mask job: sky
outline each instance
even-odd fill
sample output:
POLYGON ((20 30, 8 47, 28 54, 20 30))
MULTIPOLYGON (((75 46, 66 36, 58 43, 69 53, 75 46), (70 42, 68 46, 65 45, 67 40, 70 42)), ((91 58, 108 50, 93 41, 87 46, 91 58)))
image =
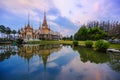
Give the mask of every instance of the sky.
POLYGON ((61 33, 63 36, 67 36, 74 35, 74 33, 76 33, 83 23, 84 24, 85 24, 90 21, 95 21, 95 20, 99 21, 103 21, 111 20, 109 21, 116 20, 120 20, 120 0, 0 0, 0 25, 3 25, 12 29, 18 30, 19 29, 24 27, 24 25, 28 23, 28 16, 29 14, 30 22, 31 26, 35 29, 38 29, 40 24, 42 24, 45 10, 48 24, 53 31, 57 31, 61 33))

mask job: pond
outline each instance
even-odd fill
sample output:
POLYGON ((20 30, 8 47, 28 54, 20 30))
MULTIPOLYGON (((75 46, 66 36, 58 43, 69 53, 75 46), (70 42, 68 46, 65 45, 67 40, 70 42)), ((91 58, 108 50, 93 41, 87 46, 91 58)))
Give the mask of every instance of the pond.
POLYGON ((112 53, 104 53, 96 52, 91 49, 78 46, 79 47, 76 47, 68 45, 58 45, 60 44, 54 45, 39 45, 35 44, 37 45, 23 45, 18 47, 16 46, 12 46, 8 45, 0 46, 0 80, 120 80, 120 54, 112 53))

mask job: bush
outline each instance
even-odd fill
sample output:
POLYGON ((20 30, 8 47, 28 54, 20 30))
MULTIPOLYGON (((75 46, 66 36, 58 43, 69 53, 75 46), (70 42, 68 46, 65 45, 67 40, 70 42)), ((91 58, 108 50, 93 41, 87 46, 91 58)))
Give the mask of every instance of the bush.
POLYGON ((19 38, 16 40, 17 45, 18 44, 22 44, 23 43, 23 39, 19 38))
POLYGON ((73 41, 73 45, 76 46, 78 45, 78 41, 73 41))
POLYGON ((95 44, 96 50, 99 51, 106 52, 106 49, 111 45, 109 43, 102 40, 98 40, 95 44))
POLYGON ((86 40, 88 41, 85 41, 85 46, 89 48, 91 48, 93 44, 94 43, 90 40, 86 40))

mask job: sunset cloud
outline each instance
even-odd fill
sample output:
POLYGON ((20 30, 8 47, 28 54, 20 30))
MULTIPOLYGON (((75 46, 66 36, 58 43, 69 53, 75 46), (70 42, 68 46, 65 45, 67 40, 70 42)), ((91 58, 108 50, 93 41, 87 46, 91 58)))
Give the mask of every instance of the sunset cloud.
POLYGON ((65 1, 59 0, 1 0, 0 3, 0 12, 1 12, 0 16, 2 20, 0 20, 0 23, 6 25, 8 25, 13 28, 16 27, 17 27, 17 29, 24 25, 27 21, 28 14, 30 14, 30 20, 32 25, 36 28, 39 26, 39 22, 42 22, 43 20, 43 12, 46 11, 47 15, 47 17, 48 23, 53 23, 58 25, 51 25, 54 30, 54 28, 59 31, 65 31, 64 32, 64 35, 70 35, 75 33, 80 27, 80 25, 87 23, 88 21, 99 20, 120 20, 120 16, 119 11, 120 13, 120 7, 119 5, 120 1, 118 0, 63 0, 65 1), (73 24, 74 25, 69 25, 69 24, 73 24), (59 27, 55 27, 58 26, 59 24, 59 27), (23 21, 20 21, 21 20, 23 21), (14 23, 15 22, 17 23, 14 23), (18 26, 15 26, 16 25, 18 26))

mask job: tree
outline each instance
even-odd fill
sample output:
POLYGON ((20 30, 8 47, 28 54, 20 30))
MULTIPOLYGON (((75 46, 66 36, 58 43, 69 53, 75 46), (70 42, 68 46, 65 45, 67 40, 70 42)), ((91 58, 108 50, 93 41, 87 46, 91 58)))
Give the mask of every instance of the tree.
POLYGON ((112 29, 108 31, 108 36, 110 37, 119 38, 120 40, 120 23, 118 24, 112 28, 112 29))
POLYGON ((70 39, 71 40, 73 40, 73 36, 71 34, 70 39))
POLYGON ((96 40, 103 39, 107 36, 106 32, 102 30, 98 27, 91 27, 87 28, 84 26, 82 26, 74 36, 75 40, 96 40))
POLYGON ((74 39, 77 40, 86 40, 87 38, 88 31, 87 28, 83 25, 74 36, 74 39))
POLYGON ((9 39, 11 32, 11 30, 8 26, 6 29, 7 38, 9 39))
POLYGON ((107 35, 104 31, 97 27, 92 27, 94 28, 90 28, 88 31, 88 36, 89 34, 88 38, 92 40, 95 40, 104 39, 107 35))
POLYGON ((82 26, 74 36, 74 39, 77 40, 86 40, 87 38, 88 33, 88 29, 84 26, 82 26))
POLYGON ((118 21, 111 21, 107 20, 109 21, 99 21, 101 22, 96 21, 92 21, 88 23, 87 23, 86 27, 88 28, 92 28, 97 26, 98 27, 107 33, 108 37, 109 38, 114 37, 115 38, 119 38, 120 40, 120 22, 118 21))
POLYGON ((6 29, 4 25, 0 25, 0 31, 2 34, 4 39, 5 28, 6 29))
POLYGON ((13 29, 12 34, 14 34, 14 38, 15 40, 15 35, 17 32, 18 31, 14 30, 13 29))

